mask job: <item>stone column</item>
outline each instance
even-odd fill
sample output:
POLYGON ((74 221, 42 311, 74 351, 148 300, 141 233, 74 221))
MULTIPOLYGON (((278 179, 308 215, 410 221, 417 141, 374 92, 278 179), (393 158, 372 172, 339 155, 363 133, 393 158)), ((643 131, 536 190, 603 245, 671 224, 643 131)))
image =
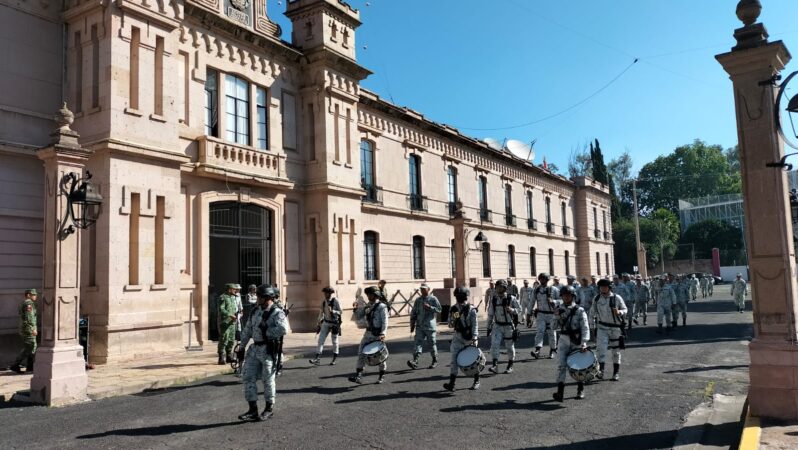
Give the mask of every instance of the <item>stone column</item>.
POLYGON ((468 220, 464 217, 462 209, 457 209, 455 217, 451 220, 454 230, 455 252, 455 287, 462 286, 468 286, 469 280, 468 260, 467 256, 468 250, 468 242, 465 235, 467 232, 467 224, 468 220))
POLYGON ((716 57, 732 80, 735 99, 745 212, 745 227, 752 287, 755 337, 749 347, 751 364, 750 375, 749 401, 753 415, 798 420, 798 350, 796 330, 796 314, 798 307, 795 255, 785 172, 779 168, 766 167, 767 163, 779 161, 783 155, 783 143, 775 128, 775 78, 791 58, 782 41, 768 42, 765 27, 756 21, 762 8, 758 0, 742 0, 737 7, 737 15, 745 25, 733 33, 738 43, 731 51, 716 57))
POLYGON ((82 348, 79 344, 78 333, 80 282, 80 244, 81 230, 77 229, 74 233, 64 232, 72 223, 65 223, 67 203, 61 180, 72 171, 82 178, 84 165, 91 153, 78 144, 78 134, 68 128, 74 117, 65 104, 55 117, 59 128, 52 133, 52 142, 50 146, 37 151, 37 156, 45 163, 44 236, 44 293, 41 308, 42 325, 40 330, 41 344, 36 353, 34 375, 31 381, 31 400, 55 407, 87 400, 87 378, 82 348))

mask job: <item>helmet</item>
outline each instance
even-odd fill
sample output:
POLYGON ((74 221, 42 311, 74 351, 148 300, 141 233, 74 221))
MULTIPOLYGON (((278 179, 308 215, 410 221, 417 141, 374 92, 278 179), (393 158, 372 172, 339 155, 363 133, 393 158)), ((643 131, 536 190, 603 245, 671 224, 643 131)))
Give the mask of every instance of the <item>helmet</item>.
POLYGON ((611 287, 612 285, 610 281, 606 279, 602 279, 598 281, 597 284, 600 287, 605 286, 607 287, 611 287))
POLYGON ((498 289, 498 287, 502 287, 507 288, 508 286, 507 281, 503 279, 500 279, 495 281, 495 285, 498 289))
POLYGON ((225 290, 234 289, 236 288, 236 284, 234 283, 226 283, 225 286, 225 290))
POLYGON ((327 286, 322 289, 322 292, 327 293, 334 293, 334 289, 330 286, 327 286))
POLYGON ((266 284, 263 284, 257 287, 257 294, 259 298, 263 297, 267 298, 271 298, 273 299, 277 297, 277 295, 274 288, 266 284))
POLYGON ((275 299, 279 299, 280 297, 280 292, 279 288, 275 285, 276 286, 272 286, 272 288, 274 292, 274 297, 275 299))
POLYGON ((544 272, 543 272, 538 275, 538 279, 543 278, 547 279, 546 280, 550 279, 550 275, 548 273, 544 272))
POLYGON ((248 286, 248 290, 257 289, 257 286, 253 284, 251 284, 248 286))
POLYGON ((364 293, 367 295, 372 295, 378 298, 379 299, 384 299, 383 293, 377 287, 373 286, 368 286, 370 287, 365 288, 364 293))
POLYGON ((460 286, 454 289, 454 296, 458 299, 464 298, 462 299, 464 299, 470 296, 470 291, 467 287, 463 286, 460 286))
POLYGON ((576 294, 575 289, 571 286, 566 286, 562 288, 559 290, 561 296, 564 294, 568 294, 572 296, 575 296, 576 294))

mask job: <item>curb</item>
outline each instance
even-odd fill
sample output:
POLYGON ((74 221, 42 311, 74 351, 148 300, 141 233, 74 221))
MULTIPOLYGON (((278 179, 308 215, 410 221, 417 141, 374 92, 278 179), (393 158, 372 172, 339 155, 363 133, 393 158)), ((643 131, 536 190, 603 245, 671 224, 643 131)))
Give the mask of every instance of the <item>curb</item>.
POLYGON ((761 430, 760 418, 750 415, 750 406, 746 403, 744 411, 745 420, 738 450, 758 450, 760 446, 761 430))

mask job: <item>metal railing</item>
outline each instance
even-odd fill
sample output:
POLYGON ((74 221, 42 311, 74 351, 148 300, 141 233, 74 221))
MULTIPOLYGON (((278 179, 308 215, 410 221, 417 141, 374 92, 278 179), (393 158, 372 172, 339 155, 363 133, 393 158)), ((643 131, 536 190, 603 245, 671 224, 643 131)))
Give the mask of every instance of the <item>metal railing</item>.
POLYGON ((549 233, 553 233, 554 231, 554 224, 551 222, 547 222, 546 225, 546 231, 549 233))
POLYGON ((565 225, 562 227, 563 235, 568 236, 570 236, 570 227, 566 225, 565 225))
POLYGON ((538 226, 538 223, 536 219, 530 218, 531 219, 527 219, 527 223, 528 229, 533 230, 537 230, 538 226))
POLYGON ((603 233, 604 240, 610 240, 610 237, 609 232, 605 231, 603 233))
POLYGON ((425 212, 428 211, 427 198, 421 195, 415 194, 410 194, 407 196, 408 208, 415 211, 421 211, 425 212))
POLYGON ((594 235, 595 239, 600 239, 601 235, 601 233, 599 229, 594 229, 594 235))
POLYGON ((512 211, 506 211, 505 216, 505 224, 508 226, 517 227, 516 216, 512 214, 512 211))
POLYGON ((382 187, 378 186, 370 185, 364 185, 363 188, 367 193, 361 198, 362 202, 379 204, 383 204, 383 194, 382 187))
POLYGON ((485 222, 492 223, 492 211, 488 209, 484 208, 480 208, 479 215, 480 221, 485 222))
POLYGON ((447 210, 450 217, 454 217, 457 210, 457 207, 456 202, 447 202, 447 210))

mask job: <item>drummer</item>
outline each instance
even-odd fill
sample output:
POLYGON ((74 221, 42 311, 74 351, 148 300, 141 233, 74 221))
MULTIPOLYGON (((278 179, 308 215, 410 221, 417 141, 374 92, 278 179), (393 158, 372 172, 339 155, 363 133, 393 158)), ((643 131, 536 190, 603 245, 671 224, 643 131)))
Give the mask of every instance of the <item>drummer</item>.
MULTIPOLYGON (((454 391, 456 378, 458 373, 459 366, 457 361, 459 352, 468 345, 478 347, 478 328, 477 309, 469 304, 470 290, 464 286, 459 286, 454 291, 454 295, 456 299, 456 305, 452 306, 450 310, 448 324, 449 328, 454 328, 455 332, 453 334, 450 348, 451 358, 449 383, 446 383, 442 386, 449 391, 454 391)), ((474 377, 473 383, 470 389, 475 390, 479 389, 480 384, 479 380, 480 376, 478 372, 474 377)))
MULTIPOLYGON (((575 303, 576 292, 572 286, 565 286, 559 291, 563 304, 558 306, 555 312, 555 324, 560 333, 558 345, 557 392, 552 396, 556 401, 562 402, 564 398, 564 392, 566 372, 568 368, 567 359, 572 352, 587 352, 590 333, 587 315, 584 309, 575 303)), ((584 382, 578 381, 576 399, 584 399, 584 382)))
MULTIPOLYGON (((356 374, 348 379, 349 381, 360 384, 362 383, 362 376, 364 369, 366 359, 362 349, 371 342, 379 341, 384 342, 388 326, 388 309, 381 291, 377 287, 371 286, 365 289, 365 293, 368 299, 368 303, 364 305, 355 302, 352 307, 355 308, 355 319, 362 320, 365 316, 366 322, 366 328, 358 350, 358 358, 356 368, 356 374)), ((387 367, 387 362, 383 361, 379 366, 379 377, 376 384, 382 384, 387 367)))

